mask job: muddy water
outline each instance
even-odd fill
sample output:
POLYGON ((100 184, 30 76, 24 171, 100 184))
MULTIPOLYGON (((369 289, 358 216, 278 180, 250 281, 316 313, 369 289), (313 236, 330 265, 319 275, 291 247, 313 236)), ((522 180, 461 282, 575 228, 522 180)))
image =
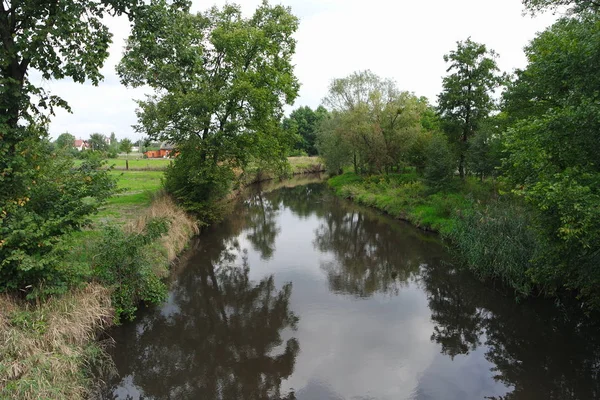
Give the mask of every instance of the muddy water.
POLYGON ((475 399, 600 399, 600 335, 590 322, 575 312, 541 301, 516 303, 508 292, 475 281, 471 275, 456 269, 436 237, 331 196, 322 183, 312 184, 271 191, 254 190, 226 221, 209 229, 195 242, 185 262, 174 275, 168 301, 159 308, 144 310, 136 321, 111 332, 117 343, 112 355, 120 375, 111 379, 106 399, 296 399, 300 400, 475 399))

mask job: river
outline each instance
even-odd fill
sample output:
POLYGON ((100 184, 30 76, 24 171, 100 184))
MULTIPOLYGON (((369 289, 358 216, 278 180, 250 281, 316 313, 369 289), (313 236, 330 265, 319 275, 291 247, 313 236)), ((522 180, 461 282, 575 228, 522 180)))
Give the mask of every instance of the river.
POLYGON ((576 312, 540 299, 516 302, 510 292, 479 281, 455 266, 437 236, 420 231, 408 225, 333 196, 321 182, 270 190, 255 187, 226 220, 206 230, 194 243, 173 275, 168 300, 161 306, 140 311, 138 319, 110 332, 117 345, 110 351, 119 374, 109 379, 105 399, 207 399, 247 400, 262 399, 333 400, 443 399, 447 400, 494 399, 499 400, 600 399, 600 334, 592 323, 576 312))

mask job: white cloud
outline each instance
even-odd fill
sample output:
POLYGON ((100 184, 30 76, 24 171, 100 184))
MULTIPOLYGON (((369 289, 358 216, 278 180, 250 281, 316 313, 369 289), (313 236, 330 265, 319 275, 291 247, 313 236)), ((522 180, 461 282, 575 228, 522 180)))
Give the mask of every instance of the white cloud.
MULTIPOLYGON (((302 85, 295 106, 306 105, 316 108, 325 95, 331 79, 344 76, 356 70, 369 69, 382 76, 394 78, 401 89, 409 90, 434 100, 441 87, 441 77, 446 73, 442 56, 455 47, 455 42, 471 36, 473 40, 484 43, 500 54, 499 64, 502 70, 509 72, 516 68, 524 66, 526 61, 522 49, 535 35, 553 22, 556 17, 546 14, 534 19, 522 15, 523 8, 520 0, 443 0, 405 1, 373 0, 367 2, 356 0, 283 0, 302 21, 296 36, 298 44, 294 60, 297 75, 302 85)), ((120 137, 138 138, 130 126, 136 122, 134 98, 142 98, 143 90, 128 90, 119 84, 114 68, 122 53, 123 42, 128 33, 128 22, 124 18, 108 20, 115 37, 109 59, 103 69, 106 80, 97 87, 80 85, 65 81, 45 83, 46 87, 68 100, 73 108, 73 114, 59 112, 51 126, 53 137, 65 131, 84 137, 95 131, 106 133, 113 131, 120 137)), ((243 0, 243 11, 250 14, 261 0, 243 0)), ((196 1, 193 8, 197 10, 208 7, 207 3, 196 1)), ((226 1, 218 0, 216 5, 222 5, 226 1)))

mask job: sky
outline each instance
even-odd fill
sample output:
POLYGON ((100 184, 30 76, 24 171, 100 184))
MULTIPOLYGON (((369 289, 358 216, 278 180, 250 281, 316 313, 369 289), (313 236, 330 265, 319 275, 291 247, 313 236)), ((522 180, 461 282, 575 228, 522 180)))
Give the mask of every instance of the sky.
MULTIPOLYGON (((300 26, 296 34, 297 48, 294 58, 295 72, 301 84, 299 95, 294 105, 287 110, 306 105, 315 109, 326 95, 331 79, 344 77, 355 71, 369 69, 383 78, 393 78, 400 88, 428 98, 434 104, 447 68, 442 56, 456 47, 456 42, 468 38, 485 44, 499 54, 498 64, 502 71, 509 72, 527 65, 523 49, 536 34, 552 24, 557 17, 548 13, 534 18, 524 14, 521 0, 395 0, 270 0, 291 7, 293 13, 300 18, 300 26)), ((55 81, 43 81, 34 73, 31 80, 67 100, 74 112, 58 111, 49 127, 53 138, 66 131, 83 140, 96 131, 108 135, 113 131, 118 138, 137 139, 142 136, 131 127, 136 123, 136 99, 142 99, 147 89, 128 89, 121 85, 115 72, 129 29, 126 18, 111 18, 106 21, 114 36, 109 57, 102 70, 105 79, 96 88, 90 84, 77 84, 67 80, 55 81)), ((193 1, 193 11, 201 11, 215 5, 225 5, 225 0, 193 1)), ((239 0, 245 13, 250 16, 261 0, 239 0)))

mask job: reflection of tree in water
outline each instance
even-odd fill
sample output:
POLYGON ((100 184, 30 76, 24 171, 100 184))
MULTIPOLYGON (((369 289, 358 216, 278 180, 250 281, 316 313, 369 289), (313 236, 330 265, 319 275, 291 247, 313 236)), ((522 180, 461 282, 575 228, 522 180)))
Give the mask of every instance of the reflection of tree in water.
POLYGON ((170 301, 163 307, 131 327, 137 331, 132 344, 120 348, 126 353, 114 355, 122 377, 132 377, 134 385, 142 391, 144 397, 166 399, 192 398, 205 399, 294 399, 294 393, 280 394, 281 382, 292 374, 300 343, 294 338, 283 341, 280 335, 284 329, 295 329, 298 319, 288 307, 292 288, 290 282, 277 291, 272 275, 254 283, 249 278, 249 268, 244 255, 242 266, 232 264, 240 253, 237 242, 218 235, 202 237, 202 244, 190 262, 190 267, 182 272, 173 288, 170 301))
POLYGON ((237 210, 246 216, 247 226, 247 239, 252 243, 254 250, 260 253, 263 260, 269 260, 275 252, 275 240, 280 231, 278 224, 279 213, 282 207, 290 209, 296 215, 300 217, 307 217, 313 214, 320 215, 324 213, 324 207, 321 201, 326 187, 322 184, 307 184, 309 185, 284 188, 268 193, 263 192, 259 186, 248 195, 242 207, 237 210))
POLYGON ((481 344, 479 338, 485 339, 486 359, 494 364, 495 379, 515 389, 510 393, 496 400, 583 400, 600 398, 600 331, 593 321, 582 314, 580 310, 559 310, 544 301, 530 301, 519 304, 500 292, 480 284, 470 274, 447 265, 430 265, 423 268, 422 276, 432 312, 432 319, 436 326, 431 339, 441 344, 443 353, 451 355, 467 354, 481 344))
POLYGON ((248 230, 247 237, 256 251, 260 252, 262 260, 267 260, 271 258, 275 250, 275 240, 281 229, 277 226, 277 220, 279 208, 279 204, 268 200, 262 192, 259 191, 253 195, 248 196, 245 202, 248 230))
MULTIPOLYGON (((331 290, 360 297, 367 297, 377 292, 388 293, 396 293, 419 268, 420 264, 428 261, 423 242, 412 228, 407 229, 404 225, 392 223, 387 219, 375 217, 364 210, 341 207, 331 207, 316 231, 314 243, 321 252, 332 252, 335 260, 323 263, 321 267, 327 274, 331 290)), ((435 258, 436 254, 430 254, 431 258, 435 258)))

